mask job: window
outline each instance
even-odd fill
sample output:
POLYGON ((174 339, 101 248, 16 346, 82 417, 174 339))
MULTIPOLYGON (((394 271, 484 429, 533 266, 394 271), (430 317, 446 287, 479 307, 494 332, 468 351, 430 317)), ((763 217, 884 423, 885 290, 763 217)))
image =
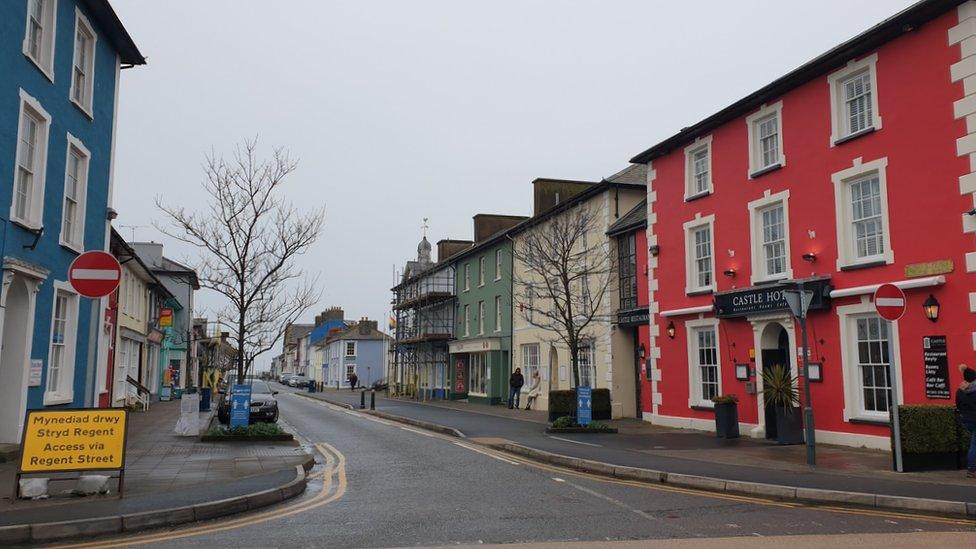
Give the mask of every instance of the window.
POLYGON ((693 294, 714 291, 715 287, 714 274, 713 230, 714 220, 714 215, 704 217, 697 217, 693 220, 685 223, 686 243, 686 293, 693 294))
POLYGON ((487 395, 490 379, 490 371, 488 367, 487 355, 484 353, 473 353, 469 355, 469 393, 483 395, 487 395))
POLYGON ((763 105, 760 110, 746 118, 749 141, 749 178, 756 177, 771 170, 785 165, 785 158, 783 151, 781 112, 782 108, 782 102, 778 102, 770 106, 763 105))
POLYGON ((27 0, 27 15, 25 36, 23 44, 23 52, 53 83, 53 63, 55 40, 55 26, 56 0, 27 0))
POLYGON ((463 333, 465 337, 470 335, 470 305, 464 305, 464 317, 463 322, 464 329, 463 333))
POLYGON ((470 288, 470 263, 466 263, 463 270, 464 272, 464 291, 468 291, 470 288))
POLYGON ((886 158, 864 163, 858 157, 853 167, 834 174, 835 201, 838 229, 838 270, 867 266, 892 263, 894 259, 890 243, 885 171, 887 163, 886 158))
POLYGON ((845 405, 844 410, 844 420, 861 419, 887 421, 890 407, 903 400, 902 390, 896 396, 891 389, 890 375, 901 376, 898 322, 889 323, 878 316, 874 304, 864 295, 860 303, 837 307, 836 312, 839 318, 845 405), (889 344, 892 349, 889 353, 889 344))
POLYGON ((347 382, 352 374, 356 373, 357 367, 357 365, 353 363, 345 365, 345 369, 346 373, 345 378, 347 382))
POLYGON ((881 119, 878 112, 878 102, 876 90, 877 76, 876 70, 877 54, 873 54, 861 60, 849 62, 846 67, 830 75, 828 81, 830 87, 832 122, 831 144, 836 145, 846 140, 881 128, 881 119))
POLYGON ((84 250, 85 202, 87 187, 88 170, 90 154, 80 141, 68 134, 68 148, 64 188, 64 199, 60 243, 79 252, 84 250))
POLYGON ((495 331, 498 332, 502 330, 502 302, 500 296, 495 296, 495 331))
POLYGON ((72 401, 75 357, 75 339, 77 330, 78 298, 67 283, 55 282, 48 362, 46 390, 44 397, 44 405, 67 403, 72 401))
POLYGON ((721 394, 720 365, 718 338, 718 321, 714 319, 699 319, 685 322, 688 335, 688 345, 690 376, 690 387, 689 406, 713 407, 711 399, 721 394))
POLYGON ((357 345, 355 341, 349 341, 345 343, 345 356, 349 357, 353 357, 357 355, 357 345))
POLYGON ((502 277, 503 266, 502 261, 502 249, 495 250, 495 281, 500 280, 502 277))
POLYGON ((594 382, 595 380, 595 374, 594 370, 595 366, 595 343, 590 341, 581 344, 578 350, 578 363, 580 380, 579 382, 580 386, 586 386, 595 388, 594 382))
POLYGON ((486 275, 485 277, 486 265, 486 258, 483 256, 479 258, 479 286, 484 286, 486 275))
POLYGON ((479 301, 478 306, 478 334, 484 334, 484 323, 486 309, 485 308, 485 301, 479 301))
POLYGON ((712 192, 711 159, 710 150, 711 136, 697 140, 685 149, 686 167, 686 182, 685 199, 689 200, 703 196, 712 192))
MULTIPOLYGON (((521 345, 522 361, 522 366, 526 380, 532 380, 534 373, 539 370, 539 344, 535 343, 536 344, 525 344, 521 345)), ((531 383, 526 383, 526 388, 529 384, 531 383)))
POLYGON ((888 413, 891 400, 891 388, 888 373, 889 363, 887 322, 876 316, 870 316, 855 319, 856 327, 857 348, 859 377, 861 384, 863 411, 868 412, 877 412, 888 413))
POLYGON ((752 283, 783 279, 792 277, 790 254, 788 215, 787 203, 790 191, 783 191, 774 195, 767 190, 764 197, 748 203, 752 236, 752 283))
POLYGON ((75 42, 72 69, 72 77, 70 93, 71 101, 90 117, 92 117, 92 106, 93 76, 96 36, 88 20, 80 12, 76 12, 75 42))
POLYGON ((51 118, 35 99, 21 90, 21 107, 19 115, 19 124, 16 156, 13 199, 11 206, 11 219, 34 230, 42 228, 42 218, 48 136, 51 118))
POLYGON ((619 262, 619 288, 620 310, 632 309, 637 307, 637 266, 636 243, 636 233, 631 233, 617 239, 619 262))

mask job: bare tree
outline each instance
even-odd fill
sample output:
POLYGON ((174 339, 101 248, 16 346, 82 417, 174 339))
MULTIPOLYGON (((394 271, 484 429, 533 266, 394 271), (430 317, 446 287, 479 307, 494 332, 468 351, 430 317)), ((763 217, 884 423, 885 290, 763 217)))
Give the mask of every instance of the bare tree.
POLYGON ((223 295, 229 303, 217 311, 218 321, 230 328, 230 339, 236 348, 236 367, 238 378, 244 380, 256 357, 273 348, 286 328, 318 300, 317 278, 305 276, 296 264, 297 257, 307 252, 320 234, 324 213, 322 209, 303 214, 282 198, 284 179, 298 167, 285 150, 276 149, 269 160, 258 159, 256 140, 249 140, 237 146, 231 159, 227 160, 213 153, 206 158, 203 188, 209 197, 208 205, 202 211, 188 211, 182 206, 165 205, 158 196, 155 203, 168 217, 168 225, 157 224, 158 229, 168 235, 198 248, 201 253, 194 265, 202 287, 223 295))
POLYGON ((553 334, 552 341, 557 341, 567 346, 570 352, 574 386, 580 386, 579 358, 581 349, 592 334, 593 325, 609 319, 604 306, 614 279, 617 258, 611 251, 597 216, 585 205, 579 205, 525 232, 513 242, 513 258, 524 267, 514 269, 514 297, 526 322, 553 334))

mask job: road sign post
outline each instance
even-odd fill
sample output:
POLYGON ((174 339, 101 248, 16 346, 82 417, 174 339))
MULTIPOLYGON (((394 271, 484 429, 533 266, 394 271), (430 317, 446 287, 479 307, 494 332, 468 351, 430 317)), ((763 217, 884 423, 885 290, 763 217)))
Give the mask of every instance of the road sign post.
POLYGON ((807 462, 811 467, 816 465, 816 446, 814 417, 810 385, 808 344, 806 320, 808 310, 813 298, 813 292, 805 289, 801 280, 795 289, 785 290, 784 295, 794 317, 798 319, 801 329, 802 361, 802 374, 804 381, 804 420, 807 455, 807 462))
POLYGON ((898 407, 898 379, 894 367, 896 358, 893 342, 894 336, 893 323, 902 317, 905 311, 906 305, 906 300, 904 292, 894 284, 883 284, 875 291, 874 298, 875 307, 878 313, 887 323, 887 338, 888 374, 891 391, 891 397, 889 401, 894 459, 896 472, 903 472, 900 432, 900 421, 898 407))
POLYGON ((582 426, 588 426, 592 420, 592 388, 588 386, 581 386, 576 389, 577 403, 577 423, 582 426))
POLYGON ((99 298, 107 296, 116 290, 121 280, 121 265, 114 256, 106 252, 97 250, 83 253, 74 259, 68 269, 68 277, 70 283, 76 292, 85 297, 92 298, 99 298))

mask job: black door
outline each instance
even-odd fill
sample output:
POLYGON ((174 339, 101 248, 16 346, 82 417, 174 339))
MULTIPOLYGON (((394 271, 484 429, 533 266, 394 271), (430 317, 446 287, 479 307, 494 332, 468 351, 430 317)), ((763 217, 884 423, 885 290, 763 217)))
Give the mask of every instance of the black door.
MULTIPOLYGON (((775 349, 771 350, 762 350, 763 373, 771 372, 774 365, 780 365, 787 368, 789 367, 789 354, 787 349, 775 349)), ((765 402, 765 411, 764 415, 765 421, 765 439, 776 439, 777 435, 775 407, 768 402, 765 402)))

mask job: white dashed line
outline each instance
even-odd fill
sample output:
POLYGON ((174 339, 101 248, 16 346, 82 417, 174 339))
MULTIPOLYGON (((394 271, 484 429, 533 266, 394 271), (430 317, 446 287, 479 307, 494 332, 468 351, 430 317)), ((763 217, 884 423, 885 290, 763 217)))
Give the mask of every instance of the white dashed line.
POLYGON ((582 445, 596 447, 602 447, 602 445, 597 444, 578 441, 570 439, 563 438, 555 436, 547 435, 549 438, 566 442, 582 445))

